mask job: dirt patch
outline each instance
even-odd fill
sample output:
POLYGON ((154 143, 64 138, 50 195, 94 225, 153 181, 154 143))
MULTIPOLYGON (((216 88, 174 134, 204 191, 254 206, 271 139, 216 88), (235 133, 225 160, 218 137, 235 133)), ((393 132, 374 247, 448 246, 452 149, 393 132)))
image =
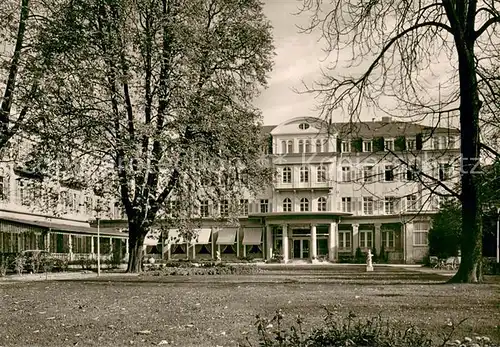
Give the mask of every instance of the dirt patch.
POLYGON ((444 285, 445 277, 404 270, 377 271, 368 275, 361 270, 333 267, 319 270, 267 269, 265 274, 249 276, 130 276, 91 277, 61 281, 47 281, 4 283, 0 288, 0 346, 150 346, 165 341, 174 346, 234 346, 246 336, 255 333, 254 323, 256 314, 270 316, 278 309, 283 309, 288 320, 299 314, 304 317, 308 329, 323 320, 323 307, 327 307, 341 317, 352 311, 359 316, 368 317, 379 314, 398 325, 413 324, 439 334, 449 328, 450 322, 468 318, 459 328, 460 336, 486 335, 500 343, 500 309, 500 285, 495 283, 480 285, 444 285))

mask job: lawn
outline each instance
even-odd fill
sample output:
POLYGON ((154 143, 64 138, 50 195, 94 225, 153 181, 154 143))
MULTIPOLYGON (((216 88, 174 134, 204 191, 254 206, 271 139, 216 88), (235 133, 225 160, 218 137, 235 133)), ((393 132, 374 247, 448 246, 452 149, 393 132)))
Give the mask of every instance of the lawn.
POLYGON ((447 277, 397 268, 376 268, 374 273, 365 273, 362 267, 348 266, 313 267, 266 267, 266 273, 249 276, 198 276, 194 277, 154 276, 118 276, 72 280, 0 283, 0 346, 149 346, 167 342, 171 346, 237 346, 247 333, 254 337, 256 330, 253 325, 257 314, 270 316, 281 307, 289 320, 298 314, 303 315, 308 329, 322 320, 324 305, 342 317, 352 311, 359 316, 368 317, 380 313, 385 318, 402 325, 409 323, 430 329, 435 335, 448 330, 450 320, 457 321, 468 318, 458 329, 458 336, 486 335, 500 343, 500 285, 499 281, 480 285, 453 285, 443 284, 447 277))

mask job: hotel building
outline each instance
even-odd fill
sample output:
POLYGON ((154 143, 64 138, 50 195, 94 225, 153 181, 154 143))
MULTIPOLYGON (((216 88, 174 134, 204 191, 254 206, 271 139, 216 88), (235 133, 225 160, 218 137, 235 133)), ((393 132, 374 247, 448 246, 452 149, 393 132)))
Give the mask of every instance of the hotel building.
MULTIPOLYGON (((198 212, 201 223, 195 240, 187 241, 178 236, 176 229, 170 229, 164 241, 151 234, 145 240, 147 252, 166 258, 214 259, 219 256, 224 260, 244 257, 270 260, 277 257, 283 262, 306 261, 352 261, 357 249, 364 253, 370 248, 378 254, 383 247, 390 262, 409 263, 422 261, 428 252, 427 237, 432 217, 439 209, 439 194, 445 192, 443 185, 453 189, 459 178, 459 132, 453 129, 430 127, 413 123, 394 121, 387 117, 371 122, 326 124, 321 120, 310 117, 298 117, 275 126, 265 126, 264 131, 270 140, 266 151, 266 160, 276 173, 275 179, 264 192, 253 198, 242 196, 239 202, 239 223, 235 224, 224 220, 232 209, 228 200, 215 204, 207 200, 200 203, 198 212)), ((0 204, 0 234, 10 242, 0 241, 0 252, 27 249, 20 242, 12 243, 12 239, 22 239, 22 228, 33 230, 35 234, 47 235, 47 231, 55 232, 63 236, 54 241, 46 237, 43 246, 53 251, 65 250, 92 256, 95 252, 95 227, 89 225, 94 197, 85 197, 76 190, 67 189, 70 198, 64 198, 65 219, 51 217, 49 226, 46 217, 22 211, 23 197, 13 193, 20 187, 9 192, 9 204, 0 204)), ((127 224, 118 208, 110 203, 110 212, 100 223, 102 232, 115 247, 123 247, 126 257, 127 224)), ((8 181, 11 186, 18 184, 17 175, 11 167, 8 181)))

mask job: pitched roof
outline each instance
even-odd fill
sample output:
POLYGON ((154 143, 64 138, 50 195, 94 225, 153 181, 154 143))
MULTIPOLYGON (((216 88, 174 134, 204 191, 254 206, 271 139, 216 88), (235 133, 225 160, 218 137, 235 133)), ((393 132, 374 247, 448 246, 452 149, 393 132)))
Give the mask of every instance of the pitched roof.
MULTIPOLYGON (((331 123, 332 133, 338 133, 340 138, 345 137, 355 137, 368 138, 383 137, 414 136, 420 133, 443 133, 456 135, 460 134, 459 130, 451 128, 428 126, 410 122, 394 121, 393 120, 385 121, 349 122, 331 123)), ((263 127, 263 133, 268 134, 277 126, 275 125, 267 125, 263 127)))

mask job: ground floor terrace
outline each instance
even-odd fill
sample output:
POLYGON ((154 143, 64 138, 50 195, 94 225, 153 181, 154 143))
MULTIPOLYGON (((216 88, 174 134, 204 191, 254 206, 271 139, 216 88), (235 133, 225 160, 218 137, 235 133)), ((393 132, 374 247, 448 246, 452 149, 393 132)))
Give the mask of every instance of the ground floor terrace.
MULTIPOLYGON (((296 262, 353 262, 356 255, 363 257, 369 249, 378 255, 383 251, 386 256, 386 261, 393 263, 413 263, 422 261, 427 254, 427 235, 430 228, 429 216, 389 217, 357 217, 326 212, 313 213, 279 213, 257 214, 241 219, 239 225, 228 225, 222 221, 205 219, 200 222, 200 228, 195 231, 196 237, 192 240, 185 240, 177 229, 173 228, 157 237, 148 235, 145 240, 144 253, 147 258, 209 260, 230 261, 240 259, 273 260, 285 263, 296 262)), ((97 259, 98 248, 103 258, 114 256, 122 260, 128 259, 128 234, 126 230, 126 221, 107 221, 102 223, 100 228, 81 221, 64 221, 60 219, 37 216, 13 216, 4 214, 0 215, 0 253, 16 253, 26 250, 45 250, 70 261, 84 258, 97 259)))
POLYGON ((327 213, 304 214, 300 213, 271 213, 271 214, 251 216, 247 219, 240 221, 240 226, 229 226, 219 222, 206 220, 199 229, 194 231, 197 236, 194 240, 188 241, 181 237, 177 229, 171 229, 156 237, 147 237, 145 241, 146 257, 169 259, 185 259, 200 260, 207 259, 228 261, 237 259, 276 260, 284 263, 305 261, 314 263, 319 261, 342 262, 352 262, 359 253, 364 258, 369 249, 378 255, 384 252, 386 261, 393 263, 412 263, 422 261, 427 254, 427 236, 430 226, 429 219, 424 216, 403 221, 399 218, 359 219, 327 213))
POLYGON ((104 230, 98 233, 97 228, 90 227, 89 222, 73 221, 67 221, 56 218, 49 220, 41 216, 18 216, 14 217, 8 216, 0 216, 0 254, 11 254, 29 250, 42 250, 50 252, 54 256, 70 261, 82 259, 97 259, 98 248, 102 258, 109 258, 114 256, 125 261, 128 255, 128 234, 111 230, 104 230))

